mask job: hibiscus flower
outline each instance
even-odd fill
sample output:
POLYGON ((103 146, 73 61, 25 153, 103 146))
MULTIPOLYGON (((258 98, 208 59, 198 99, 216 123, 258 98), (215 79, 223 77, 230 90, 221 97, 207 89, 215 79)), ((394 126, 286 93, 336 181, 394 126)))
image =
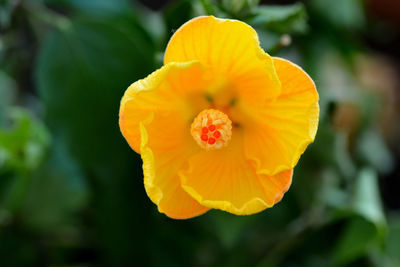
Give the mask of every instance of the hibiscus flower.
POLYGON ((317 131, 319 115, 318 94, 311 78, 298 66, 287 60, 270 56, 260 48, 257 34, 253 28, 240 21, 205 16, 192 19, 176 31, 169 42, 164 57, 164 65, 144 79, 135 82, 127 89, 121 101, 119 123, 123 135, 133 150, 140 154, 143 161, 144 185, 149 198, 158 206, 158 210, 170 217, 182 219, 197 216, 211 209, 218 209, 239 215, 253 214, 271 207, 281 199, 290 186, 294 168, 308 144, 314 140, 317 131))

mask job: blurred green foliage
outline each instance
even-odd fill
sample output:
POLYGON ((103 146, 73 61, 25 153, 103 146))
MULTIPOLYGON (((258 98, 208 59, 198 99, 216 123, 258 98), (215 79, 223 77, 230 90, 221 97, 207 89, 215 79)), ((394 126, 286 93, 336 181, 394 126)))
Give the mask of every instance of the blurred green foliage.
POLYGON ((89 265, 124 266, 128 265, 175 266, 400 266, 400 211, 388 208, 382 200, 379 185, 380 176, 393 173, 396 160, 383 135, 377 118, 384 108, 382 98, 364 84, 358 72, 360 57, 370 58, 359 34, 365 30, 366 19, 362 0, 331 1, 316 0, 282 6, 261 4, 253 0, 187 0, 173 1, 158 11, 153 11, 136 2, 124 0, 28 0, 22 1, 2 0, 0 7, 0 266, 84 266, 89 265), (140 157, 129 148, 119 131, 118 122, 119 102, 127 86, 161 66, 164 48, 173 32, 192 17, 206 14, 243 20, 253 26, 259 34, 261 44, 271 55, 288 58, 302 65, 315 81, 320 94, 321 120, 316 140, 307 150, 296 168, 292 187, 280 203, 273 208, 253 216, 239 217, 217 211, 186 221, 174 221, 159 213, 144 192, 140 157))

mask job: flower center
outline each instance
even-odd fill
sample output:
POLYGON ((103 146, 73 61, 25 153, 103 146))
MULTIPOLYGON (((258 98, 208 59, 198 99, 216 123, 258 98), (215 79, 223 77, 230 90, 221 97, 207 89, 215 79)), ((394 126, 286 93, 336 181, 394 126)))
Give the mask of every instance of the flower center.
POLYGON ((219 149, 227 145, 231 138, 232 132, 232 123, 226 114, 218 110, 212 109, 206 109, 199 113, 192 123, 191 128, 191 133, 196 142, 203 148, 207 150, 212 150, 219 149))

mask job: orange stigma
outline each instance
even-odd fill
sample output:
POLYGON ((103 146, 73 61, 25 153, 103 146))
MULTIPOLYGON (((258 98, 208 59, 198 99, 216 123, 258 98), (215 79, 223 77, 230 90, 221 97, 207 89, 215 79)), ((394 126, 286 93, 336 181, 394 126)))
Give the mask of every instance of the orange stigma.
POLYGON ((218 110, 212 109, 206 109, 199 113, 197 117, 194 120, 191 126, 191 133, 196 142, 203 148, 207 150, 213 150, 221 148, 227 145, 231 138, 232 132, 232 123, 226 114, 218 110))

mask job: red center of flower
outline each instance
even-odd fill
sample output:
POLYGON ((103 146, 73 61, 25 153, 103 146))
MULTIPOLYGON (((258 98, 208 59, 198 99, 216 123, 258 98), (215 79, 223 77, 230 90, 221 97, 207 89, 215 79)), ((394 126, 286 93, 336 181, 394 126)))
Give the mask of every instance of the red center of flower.
POLYGON ((203 127, 202 130, 201 140, 211 145, 215 143, 217 139, 221 137, 221 133, 217 130, 216 131, 216 126, 213 124, 211 124, 211 125, 207 127, 203 127), (212 136, 214 137, 211 137, 212 136))
POLYGON ((198 144, 203 148, 207 150, 211 150, 218 149, 224 146, 226 146, 231 137, 232 131, 232 124, 230 120, 227 115, 220 111, 212 109, 207 109, 209 110, 204 110, 197 116, 193 122, 191 127, 191 131, 192 135, 198 144))

